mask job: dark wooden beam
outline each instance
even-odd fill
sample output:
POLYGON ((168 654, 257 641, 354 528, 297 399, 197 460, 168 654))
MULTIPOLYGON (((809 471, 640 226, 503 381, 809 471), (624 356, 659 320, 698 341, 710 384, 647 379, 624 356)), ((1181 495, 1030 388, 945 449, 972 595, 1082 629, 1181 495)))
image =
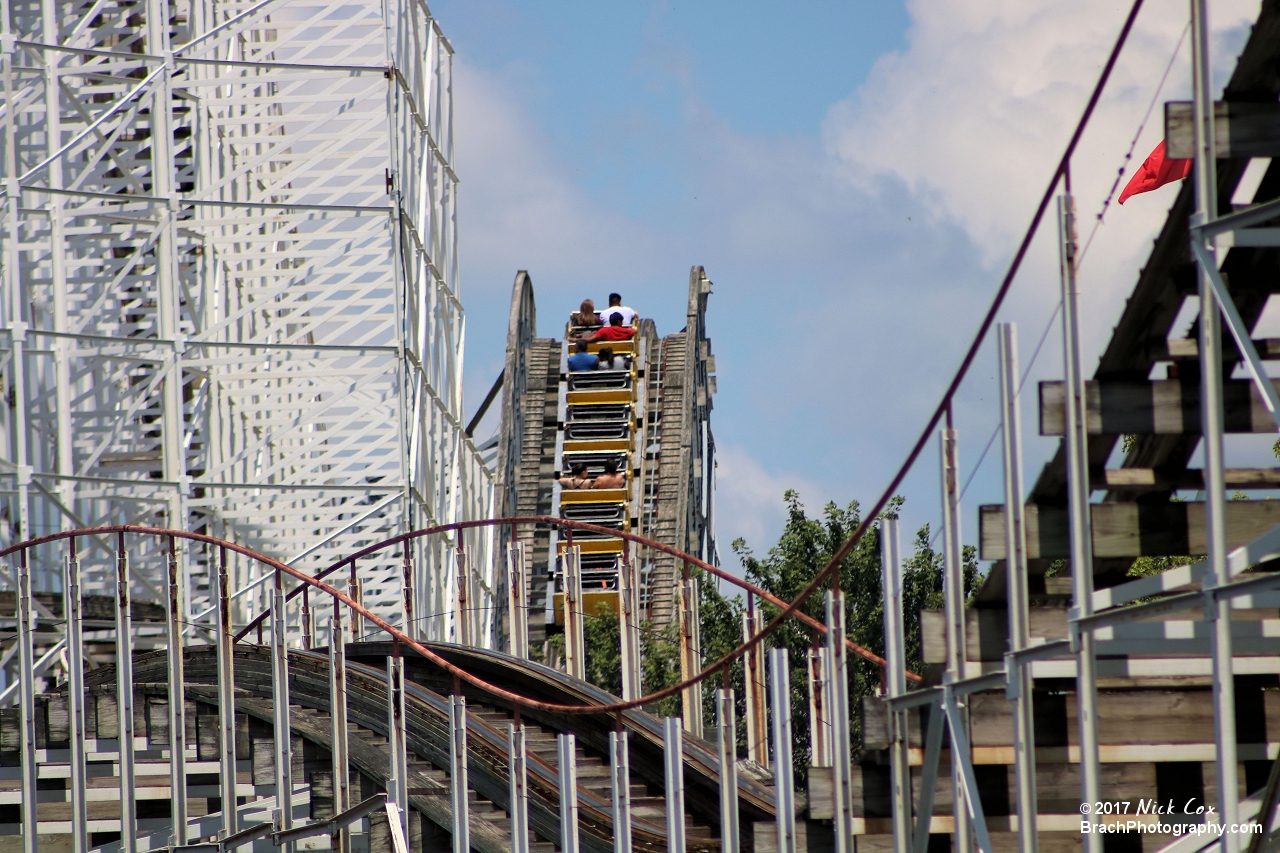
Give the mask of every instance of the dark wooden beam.
MULTIPOLYGON (((1280 104, 1273 100, 1269 102, 1218 102, 1214 105, 1215 119, 1214 130, 1216 157, 1226 159, 1280 156, 1280 104)), ((1166 157, 1189 160, 1195 156, 1194 129, 1191 101, 1172 101, 1165 103, 1165 129, 1166 157)))
MULTIPOLYGON (((1091 476, 1091 487, 1096 490, 1136 491, 1140 492, 1190 490, 1200 490, 1204 489, 1203 472, 1199 469, 1190 469, 1169 473, 1150 468, 1133 467, 1107 470, 1091 476)), ((1280 468, 1231 468, 1224 471, 1225 484, 1228 488, 1241 489, 1271 489, 1280 488, 1280 468)))
MULTIPOLYGON (((1200 435, 1200 419, 1199 382, 1189 378, 1145 381, 1091 381, 1086 383, 1087 431, 1094 435, 1200 435)), ((1232 380, 1224 383, 1225 430, 1232 433, 1264 433, 1277 431, 1276 424, 1250 380, 1232 380)), ((1064 394, 1062 381, 1040 382, 1040 435, 1064 435, 1064 394)), ((1280 381, 1272 380, 1275 387, 1280 388, 1280 381)))
MULTIPOLYGON (((1166 504, 1108 503, 1091 505, 1094 555, 1098 558, 1120 557, 1201 555, 1205 553, 1205 504, 1201 502, 1175 502, 1166 504)), ((1027 555, 1029 559, 1058 559, 1068 557, 1068 520, 1066 509, 1033 505, 1026 507, 1027 555)), ((1229 549, 1245 544, 1280 523, 1280 501, 1241 501, 1227 501, 1227 545, 1229 549)), ((1002 560, 1006 558, 1004 505, 985 505, 980 507, 979 524, 980 533, 979 552, 982 560, 1002 560)))

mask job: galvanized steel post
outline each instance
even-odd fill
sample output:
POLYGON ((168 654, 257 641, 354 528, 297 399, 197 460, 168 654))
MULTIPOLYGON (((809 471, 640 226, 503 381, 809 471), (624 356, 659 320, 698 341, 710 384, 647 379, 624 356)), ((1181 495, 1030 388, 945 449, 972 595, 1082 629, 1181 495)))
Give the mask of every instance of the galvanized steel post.
MULTIPOLYGON (((405 709, 404 674, 403 658, 396 642, 393 654, 387 658, 388 734, 390 760, 388 788, 389 799, 396 804, 403 834, 407 839, 409 810, 408 791, 408 766, 405 709)), ((454 719, 453 701, 462 697, 450 697, 451 732, 454 719)), ((463 774, 464 791, 466 778, 463 774)), ((465 737, 462 745, 465 750, 465 737)))
POLYGON ((456 642, 465 646, 472 645, 473 634, 472 630, 471 595, 471 585, 466 552, 460 543, 456 550, 456 562, 457 566, 456 583, 456 607, 455 634, 456 642))
POLYGON ((828 667, 828 682, 830 686, 832 777, 834 848, 835 853, 852 853, 854 848, 853 835, 853 789, 847 663, 847 649, 845 643, 845 609, 843 593, 829 590, 826 595, 826 620, 828 628, 825 660, 828 667))
POLYGON ((119 532, 117 542, 116 627, 118 740, 120 760, 121 849, 127 853, 135 853, 137 848, 135 792, 135 780, 132 633, 131 606, 128 563, 124 541, 124 532, 119 532))
MULTIPOLYGON (((940 431, 944 576, 943 591, 947 654, 946 672, 953 681, 964 679, 967 654, 964 573, 961 527, 957 432, 948 425, 940 431)), ((973 839, 969 812, 964 799, 966 794, 959 762, 954 759, 956 747, 953 741, 951 764, 955 853, 973 853, 973 839)), ((958 725, 968 731, 968 707, 957 701, 958 725)))
MULTIPOLYGON (((345 638, 342 623, 342 603, 335 598, 333 616, 330 625, 329 650, 332 739, 331 747, 332 767, 332 787, 334 803, 333 811, 337 815, 351 806, 347 709, 347 688, 345 638)), ((340 853, 347 853, 350 849, 350 833, 347 827, 340 827, 335 831, 332 847, 340 853)))
POLYGON ((527 757, 525 731, 523 724, 510 723, 508 727, 509 749, 509 791, 510 805, 509 810, 512 834, 512 853, 530 853, 528 805, 527 757))
POLYGON ((84 672, 84 653, 82 615, 82 598, 75 536, 69 540, 64 589, 64 611, 66 618, 68 681, 68 707, 70 743, 70 792, 73 853, 88 853, 89 847, 87 808, 86 722, 84 672))
POLYGON ((795 799, 791 713, 789 657, 787 648, 779 648, 768 651, 769 667, 769 692, 774 748, 774 777, 775 783, 777 846, 778 853, 796 853, 795 799))
MULTIPOLYGON (((765 652, 763 640, 748 650, 744 656, 744 683, 747 753, 747 759, 767 770, 770 766, 769 748, 768 743, 765 652)), ((742 616, 742 633, 744 643, 763 630, 762 614, 755 609, 752 593, 747 593, 748 609, 742 616)))
POLYGON ((733 690, 721 687, 716 693, 717 721, 717 741, 720 766, 720 793, 721 853, 739 853, 741 845, 738 800, 736 717, 733 690))
MULTIPOLYGON (((1093 613, 1093 566, 1088 447, 1085 388, 1080 366, 1078 298, 1075 270, 1076 242, 1073 198, 1067 193, 1058 199, 1064 364, 1064 387, 1070 546, 1074 615, 1085 618, 1093 613)), ((1081 800, 1087 803, 1095 803, 1101 800, 1095 641, 1091 630, 1081 632, 1076 658, 1077 672, 1077 723, 1080 754, 1081 800)), ((1095 831, 1081 833, 1085 853, 1103 853, 1103 835, 1095 831)), ((1098 812, 1091 810, 1082 820, 1095 828, 1099 822, 1098 812)))
POLYGON ((226 547, 219 546, 218 603, 219 628, 216 641, 219 707, 219 735, 220 785, 223 819, 222 838, 229 836, 239 831, 237 819, 237 779, 235 737, 234 670, 234 631, 226 547))
POLYGON ((576 740, 574 735, 561 733, 557 737, 560 778, 560 807, 561 853, 579 853, 578 810, 576 760, 576 740))
POLYGON ((528 614, 525 544, 521 542, 508 543, 506 554, 507 560, 509 628, 509 653, 516 657, 527 659, 529 655, 528 614))
POLYGON ((828 679, 828 657, 825 647, 815 646, 806 651, 806 671, 809 695, 810 747, 810 766, 815 767, 827 768, 832 766, 830 703, 830 691, 828 679))
POLYGON ((178 564, 179 559, 174 538, 168 536, 168 593, 166 602, 168 675, 171 807, 173 826, 171 843, 177 847, 187 843, 187 806, 185 744, 185 673, 183 655, 183 618, 181 581, 182 577, 178 564))
MULTIPOLYGON (((1009 648, 1013 653, 1029 646, 1027 570, 1022 463, 1022 442, 1016 326, 1010 322, 998 326, 1000 391, 1002 409, 1005 504, 1006 576, 1009 640, 1009 648)), ((1006 657, 1009 683, 1017 686, 1014 713, 1014 759, 1019 848, 1020 853, 1036 853, 1038 846, 1036 819, 1037 806, 1034 750, 1033 685, 1030 665, 1016 662, 1006 657)))
POLYGON ((566 672, 572 677, 585 680, 585 639, 584 634, 580 546, 574 545, 566 548, 563 558, 565 586, 563 605, 565 632, 565 646, 566 672))
MULTIPOLYGON (((680 654, 681 680, 687 680, 697 674, 701 669, 700 628, 700 596, 698 579, 688 575, 688 566, 686 562, 685 576, 679 591, 680 623, 680 654)), ((681 693, 683 722, 686 730, 696 737, 703 737, 702 682, 696 682, 686 687, 681 693)))
MULTIPOLYGON (((453 853, 470 853, 468 758, 466 702, 463 696, 455 694, 450 696, 450 743, 451 799, 453 818, 453 853)), ((408 804, 406 795, 405 809, 408 804)))
POLYGON ((620 621, 620 650, 622 673, 622 698, 628 702, 642 695, 641 675, 642 671, 641 658, 642 643, 640 631, 639 585, 634 564, 630 554, 629 542, 624 539, 619 578, 620 621))
MULTIPOLYGON (((1231 579, 1227 559, 1223 434, 1224 430, 1222 342, 1218 304, 1206 269, 1199 269, 1201 406, 1206 506, 1206 551, 1210 570, 1202 585, 1207 593, 1231 579)), ((1238 822, 1238 766, 1229 600, 1207 598, 1204 612, 1211 625, 1212 678, 1215 716, 1215 758, 1219 822, 1226 827, 1238 822)), ((1197 209, 1193 224, 1209 223, 1218 217, 1214 105, 1212 89, 1206 0, 1191 0, 1192 75, 1195 157, 1194 179, 1197 209)), ((1222 853, 1236 853, 1239 848, 1239 836, 1227 831, 1222 836, 1222 853)), ((1215 239, 1206 248, 1213 254, 1215 239)))
POLYGON ((682 719, 675 717, 663 718, 666 823, 668 840, 667 849, 670 853, 685 853, 687 848, 685 826, 682 729, 682 719))
MULTIPOLYGON (((16 579, 19 665, 19 676, 21 748, 21 821, 24 851, 34 853, 37 845, 37 822, 38 776, 34 679, 33 610, 27 548, 19 552, 18 571, 16 579)), ((124 779, 122 775, 121 789, 123 794, 124 779)), ((131 679, 127 684, 132 691, 131 679)))
MULTIPOLYGON (((895 697, 906 693, 901 560, 899 546, 898 519, 885 515, 881 520, 881 549, 887 697, 895 697)), ((907 711, 891 711, 889 715, 890 765, 890 797, 892 809, 893 842, 896 853, 907 853, 911 845, 911 793, 907 711)))
POLYGON ((289 677, 285 620, 285 602, 281 576, 277 571, 276 584, 272 591, 271 608, 271 638, 272 648, 274 769, 280 830, 292 828, 292 752, 288 681, 289 677))
POLYGON ((632 847, 630 772, 628 740, 625 728, 621 728, 609 734, 611 768, 612 813, 614 824, 614 853, 631 853, 632 847))

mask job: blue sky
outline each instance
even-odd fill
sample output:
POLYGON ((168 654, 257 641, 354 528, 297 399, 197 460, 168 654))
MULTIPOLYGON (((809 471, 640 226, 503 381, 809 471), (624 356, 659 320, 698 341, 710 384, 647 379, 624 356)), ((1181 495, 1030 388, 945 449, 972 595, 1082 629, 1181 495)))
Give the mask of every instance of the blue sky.
MULTIPOLYGON (((431 6, 457 53, 454 85, 463 304, 467 309, 466 383, 469 414, 501 367, 511 283, 517 268, 533 276, 543 335, 555 334, 561 317, 582 298, 619 290, 665 334, 681 327, 689 266, 702 263, 716 285, 708 316, 719 375, 713 425, 720 451, 718 531, 724 562, 736 566, 727 544, 738 535, 764 551, 781 529, 783 489, 796 488, 811 511, 828 501, 874 500, 923 425, 976 326, 1113 41, 1128 3, 970 0, 777 4, 738 2, 612 4, 502 0, 436 0, 431 6)), ((1183 96, 1186 88, 1185 46, 1162 93, 1155 88, 1178 43, 1186 10, 1181 0, 1150 0, 1074 166, 1081 211, 1091 222, 1152 100, 1183 96)), ((1109 212, 1083 271, 1086 371, 1104 341, 1175 190, 1168 188, 1109 212)), ((1026 362, 1057 302, 1053 234, 1043 232, 1002 318, 1019 322, 1026 362)), ((967 478, 995 423, 993 354, 987 349, 958 401, 962 466, 967 478)), ((1258 0, 1223 0, 1214 4, 1216 65, 1226 73, 1258 0)), ((905 486, 908 529, 937 520, 936 452, 931 448, 905 486)), ((966 499, 964 526, 971 541, 979 502, 999 502, 999 459, 990 457, 966 499)), ((1034 411, 1026 407, 1027 479, 1031 483, 1054 442, 1036 437, 1034 411)), ((1060 376, 1059 342, 1052 328, 1032 379, 1060 376)), ((1159 139, 1159 107, 1136 144, 1141 158, 1159 139)))

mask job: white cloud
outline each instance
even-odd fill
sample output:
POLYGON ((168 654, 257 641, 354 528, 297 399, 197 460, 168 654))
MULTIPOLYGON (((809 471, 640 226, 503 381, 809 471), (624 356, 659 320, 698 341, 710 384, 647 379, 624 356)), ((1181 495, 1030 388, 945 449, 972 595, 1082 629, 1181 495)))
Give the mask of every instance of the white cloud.
POLYGON ((722 562, 728 570, 737 572, 741 567, 730 546, 734 539, 742 538, 757 555, 762 556, 776 543, 787 518, 787 510, 782 496, 787 489, 796 490, 810 515, 820 512, 826 489, 794 472, 776 474, 766 470, 752 454, 738 445, 717 445, 716 534, 722 562))

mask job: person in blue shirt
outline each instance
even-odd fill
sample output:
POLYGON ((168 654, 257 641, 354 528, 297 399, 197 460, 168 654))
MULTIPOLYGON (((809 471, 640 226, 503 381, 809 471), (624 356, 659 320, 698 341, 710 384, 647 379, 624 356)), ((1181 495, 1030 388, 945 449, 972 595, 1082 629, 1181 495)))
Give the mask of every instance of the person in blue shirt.
POLYGON ((568 367, 571 372, 586 371, 592 371, 598 369, 598 356, 587 352, 587 342, 579 340, 575 344, 575 352, 567 358, 568 367))

